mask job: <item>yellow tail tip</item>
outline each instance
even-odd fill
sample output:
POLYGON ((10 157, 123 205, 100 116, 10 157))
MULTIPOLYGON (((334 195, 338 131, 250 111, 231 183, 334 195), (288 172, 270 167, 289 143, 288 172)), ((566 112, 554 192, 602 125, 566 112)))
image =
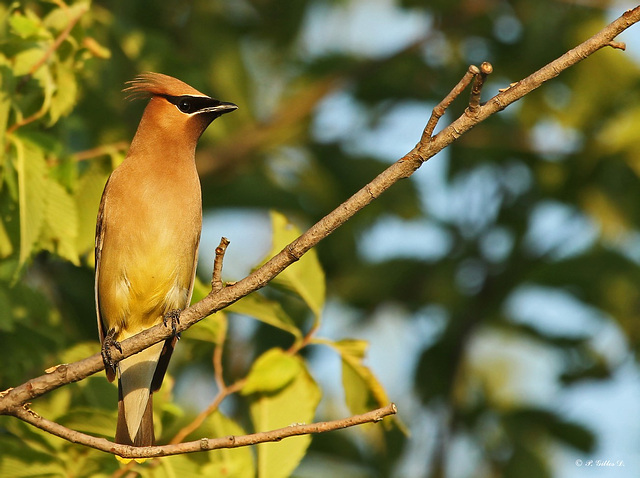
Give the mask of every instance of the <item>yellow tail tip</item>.
POLYGON ((118 455, 115 455, 115 457, 119 462, 123 464, 127 464, 131 462, 131 461, 135 461, 137 463, 143 463, 148 459, 146 458, 139 458, 133 459, 129 458, 125 458, 118 455))

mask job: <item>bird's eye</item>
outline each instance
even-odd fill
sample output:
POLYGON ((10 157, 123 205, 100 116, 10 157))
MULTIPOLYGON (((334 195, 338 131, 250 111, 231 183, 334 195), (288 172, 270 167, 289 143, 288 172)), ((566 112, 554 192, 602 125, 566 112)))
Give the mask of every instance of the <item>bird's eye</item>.
POLYGON ((179 110, 183 112, 184 113, 188 113, 192 111, 192 106, 190 101, 186 99, 181 99, 183 100, 180 100, 177 106, 178 106, 179 110))

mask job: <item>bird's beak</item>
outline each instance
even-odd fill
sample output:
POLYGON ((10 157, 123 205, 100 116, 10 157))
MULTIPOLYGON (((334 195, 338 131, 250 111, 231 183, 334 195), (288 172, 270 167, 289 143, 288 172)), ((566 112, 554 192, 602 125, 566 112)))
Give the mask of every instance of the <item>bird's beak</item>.
POLYGON ((214 113, 220 115, 231 112, 237 109, 238 107, 236 104, 228 102, 221 102, 214 106, 206 107, 199 110, 198 113, 214 113))

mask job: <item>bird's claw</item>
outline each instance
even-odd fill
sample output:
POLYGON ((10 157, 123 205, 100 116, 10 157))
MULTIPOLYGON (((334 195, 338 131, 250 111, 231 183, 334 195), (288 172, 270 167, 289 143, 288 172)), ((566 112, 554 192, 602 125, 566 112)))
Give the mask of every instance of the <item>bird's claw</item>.
POLYGON ((122 353, 122 348, 120 343, 115 339, 116 333, 115 329, 111 329, 107 334, 104 339, 102 345, 101 353, 105 369, 111 369, 115 374, 116 370, 116 364, 113 360, 111 354, 111 349, 114 348, 122 353))
POLYGON ((172 332, 174 337, 179 337, 179 334, 177 332, 177 327, 180 323, 180 319, 181 309, 173 309, 166 313, 163 317, 163 322, 165 327, 168 327, 171 323, 172 332))

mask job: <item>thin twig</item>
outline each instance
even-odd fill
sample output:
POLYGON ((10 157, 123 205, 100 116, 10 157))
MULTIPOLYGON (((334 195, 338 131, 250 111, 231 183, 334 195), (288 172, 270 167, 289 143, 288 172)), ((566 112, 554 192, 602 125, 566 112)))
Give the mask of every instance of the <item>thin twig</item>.
POLYGON ((223 261, 226 250, 230 242, 226 237, 222 237, 219 244, 215 250, 215 257, 213 266, 212 279, 211 281, 212 293, 217 293, 223 289, 223 284, 221 276, 222 275, 223 261))
POLYGON ((204 410, 189 424, 178 431, 171 440, 169 444, 177 444, 181 442, 190 434, 196 431, 206 419, 209 416, 218 409, 223 400, 228 396, 239 391, 244 385, 247 379, 242 379, 228 386, 226 386, 220 389, 209 406, 204 410))
POLYGON ((429 141, 439 120, 444 114, 446 110, 457 97, 464 91, 474 78, 481 71, 474 65, 470 65, 467 71, 463 77, 444 99, 434 108, 425 128, 424 128, 420 143, 430 142, 429 141))
POLYGON ((219 390, 226 390, 227 387, 224 380, 223 366, 223 362, 224 340, 215 345, 212 358, 214 370, 214 379, 217 386, 219 390))
POLYGON ((300 339, 296 340, 287 351, 288 354, 293 355, 297 354, 301 349, 312 343, 315 334, 319 328, 320 323, 316 321, 316 322, 306 335, 300 339))
POLYGON ((82 161, 102 156, 124 151, 129 147, 130 143, 125 141, 118 142, 93 148, 75 153, 72 156, 73 159, 77 161, 82 161))
POLYGON ((386 406, 366 413, 337 420, 307 424, 295 424, 283 428, 240 436, 231 436, 216 438, 204 438, 194 441, 160 446, 138 447, 114 443, 102 438, 98 438, 75 431, 43 418, 31 410, 25 405, 12 410, 11 414, 34 426, 66 440, 88 446, 95 449, 133 459, 158 457, 226 448, 234 448, 262 443, 279 441, 285 438, 301 435, 323 433, 367 423, 379 422, 384 418, 397 413, 396 405, 392 403, 386 406))

